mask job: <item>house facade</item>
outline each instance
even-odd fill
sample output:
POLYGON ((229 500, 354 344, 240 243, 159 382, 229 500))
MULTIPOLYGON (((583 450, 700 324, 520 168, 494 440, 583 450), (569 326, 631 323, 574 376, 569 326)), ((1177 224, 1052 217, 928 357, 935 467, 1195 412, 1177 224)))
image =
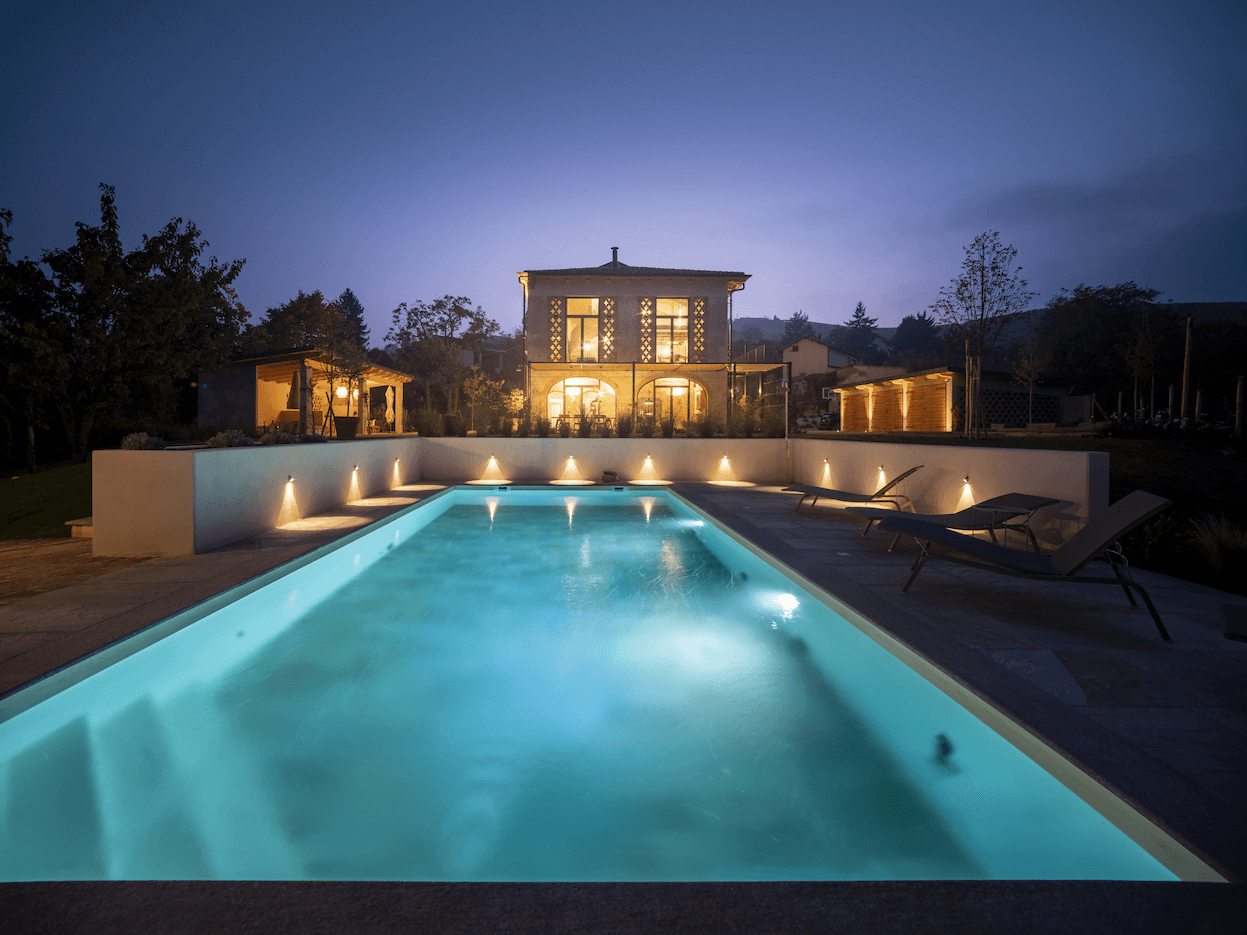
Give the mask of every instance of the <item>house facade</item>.
POLYGON ((784 347, 783 362, 791 364, 791 371, 794 376, 808 374, 825 374, 841 368, 862 363, 859 359, 838 348, 812 338, 801 338, 792 344, 784 347))
POLYGON ((730 356, 731 295, 744 288, 748 273, 631 266, 619 261, 616 247, 611 261, 596 267, 522 271, 517 274, 523 289, 527 392, 532 418, 611 420, 633 411, 638 418, 674 419, 679 424, 708 417, 721 423, 726 419, 731 395, 747 373, 773 370, 776 365, 732 363, 730 356))

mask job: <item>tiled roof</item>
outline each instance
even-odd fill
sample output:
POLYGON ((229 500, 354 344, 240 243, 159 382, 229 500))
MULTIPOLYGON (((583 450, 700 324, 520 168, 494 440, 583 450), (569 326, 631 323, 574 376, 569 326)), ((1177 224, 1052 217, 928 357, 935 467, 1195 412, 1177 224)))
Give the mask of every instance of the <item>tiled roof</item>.
POLYGON ((594 276, 668 276, 691 277, 726 277, 744 279, 749 278, 749 274, 737 271, 719 271, 661 268, 633 266, 622 263, 608 262, 599 266, 578 268, 537 270, 527 270, 523 272, 529 275, 594 276))

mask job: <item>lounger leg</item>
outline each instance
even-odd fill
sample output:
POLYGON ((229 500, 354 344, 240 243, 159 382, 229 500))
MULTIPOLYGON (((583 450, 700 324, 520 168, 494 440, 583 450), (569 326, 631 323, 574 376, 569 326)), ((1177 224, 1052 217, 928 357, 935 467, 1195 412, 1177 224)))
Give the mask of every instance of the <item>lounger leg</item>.
POLYGON ((1165 628, 1159 614, 1145 589, 1140 586, 1131 580, 1131 584, 1138 590, 1144 601, 1147 608, 1158 628, 1164 642, 1169 643, 1173 642, 1165 628))
POLYGON ((862 537, 866 537, 867 535, 873 527, 873 526, 876 521, 875 519, 868 519, 867 523, 862 533, 862 537))
POLYGON ((902 593, 906 593, 929 556, 928 546, 917 540, 918 544, 921 551, 921 555, 912 567, 910 577, 902 588, 902 593))
POLYGON ((888 551, 890 552, 894 552, 899 541, 901 537, 901 533, 894 534, 894 536, 889 546, 888 551))
POLYGON ((1125 582, 1129 581, 1130 585, 1135 583, 1123 575, 1116 562, 1110 557, 1109 563, 1115 575, 1118 579, 1123 581, 1122 588, 1126 595, 1131 606, 1137 608, 1138 605, 1129 587, 1125 582))

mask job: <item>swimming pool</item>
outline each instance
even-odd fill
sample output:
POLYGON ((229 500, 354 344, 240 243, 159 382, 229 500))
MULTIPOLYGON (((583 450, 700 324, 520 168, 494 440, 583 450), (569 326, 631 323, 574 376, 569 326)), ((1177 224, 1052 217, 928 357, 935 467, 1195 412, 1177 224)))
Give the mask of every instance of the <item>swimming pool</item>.
POLYGON ((1211 879, 1197 860, 1087 779, 1032 739, 1027 755, 1000 736, 1009 724, 946 679, 826 595, 744 544, 669 491, 451 490, 411 508, 218 609, 171 621, 0 705, 0 879, 704 880, 998 878, 1211 879))

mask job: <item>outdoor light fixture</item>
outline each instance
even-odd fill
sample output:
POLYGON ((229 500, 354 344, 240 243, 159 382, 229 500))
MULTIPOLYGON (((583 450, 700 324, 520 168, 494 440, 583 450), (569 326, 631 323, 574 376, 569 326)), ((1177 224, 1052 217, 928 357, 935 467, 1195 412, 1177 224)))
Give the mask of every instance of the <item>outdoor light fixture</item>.
POLYGON ((336 391, 337 398, 344 399, 347 397, 347 391, 346 387, 338 387, 336 391))
POLYGON ((294 479, 292 475, 288 475, 288 478, 287 483, 289 484, 293 483, 294 479))
POLYGON ((967 484, 971 483, 970 482, 970 477, 968 474, 964 477, 964 482, 967 484))

